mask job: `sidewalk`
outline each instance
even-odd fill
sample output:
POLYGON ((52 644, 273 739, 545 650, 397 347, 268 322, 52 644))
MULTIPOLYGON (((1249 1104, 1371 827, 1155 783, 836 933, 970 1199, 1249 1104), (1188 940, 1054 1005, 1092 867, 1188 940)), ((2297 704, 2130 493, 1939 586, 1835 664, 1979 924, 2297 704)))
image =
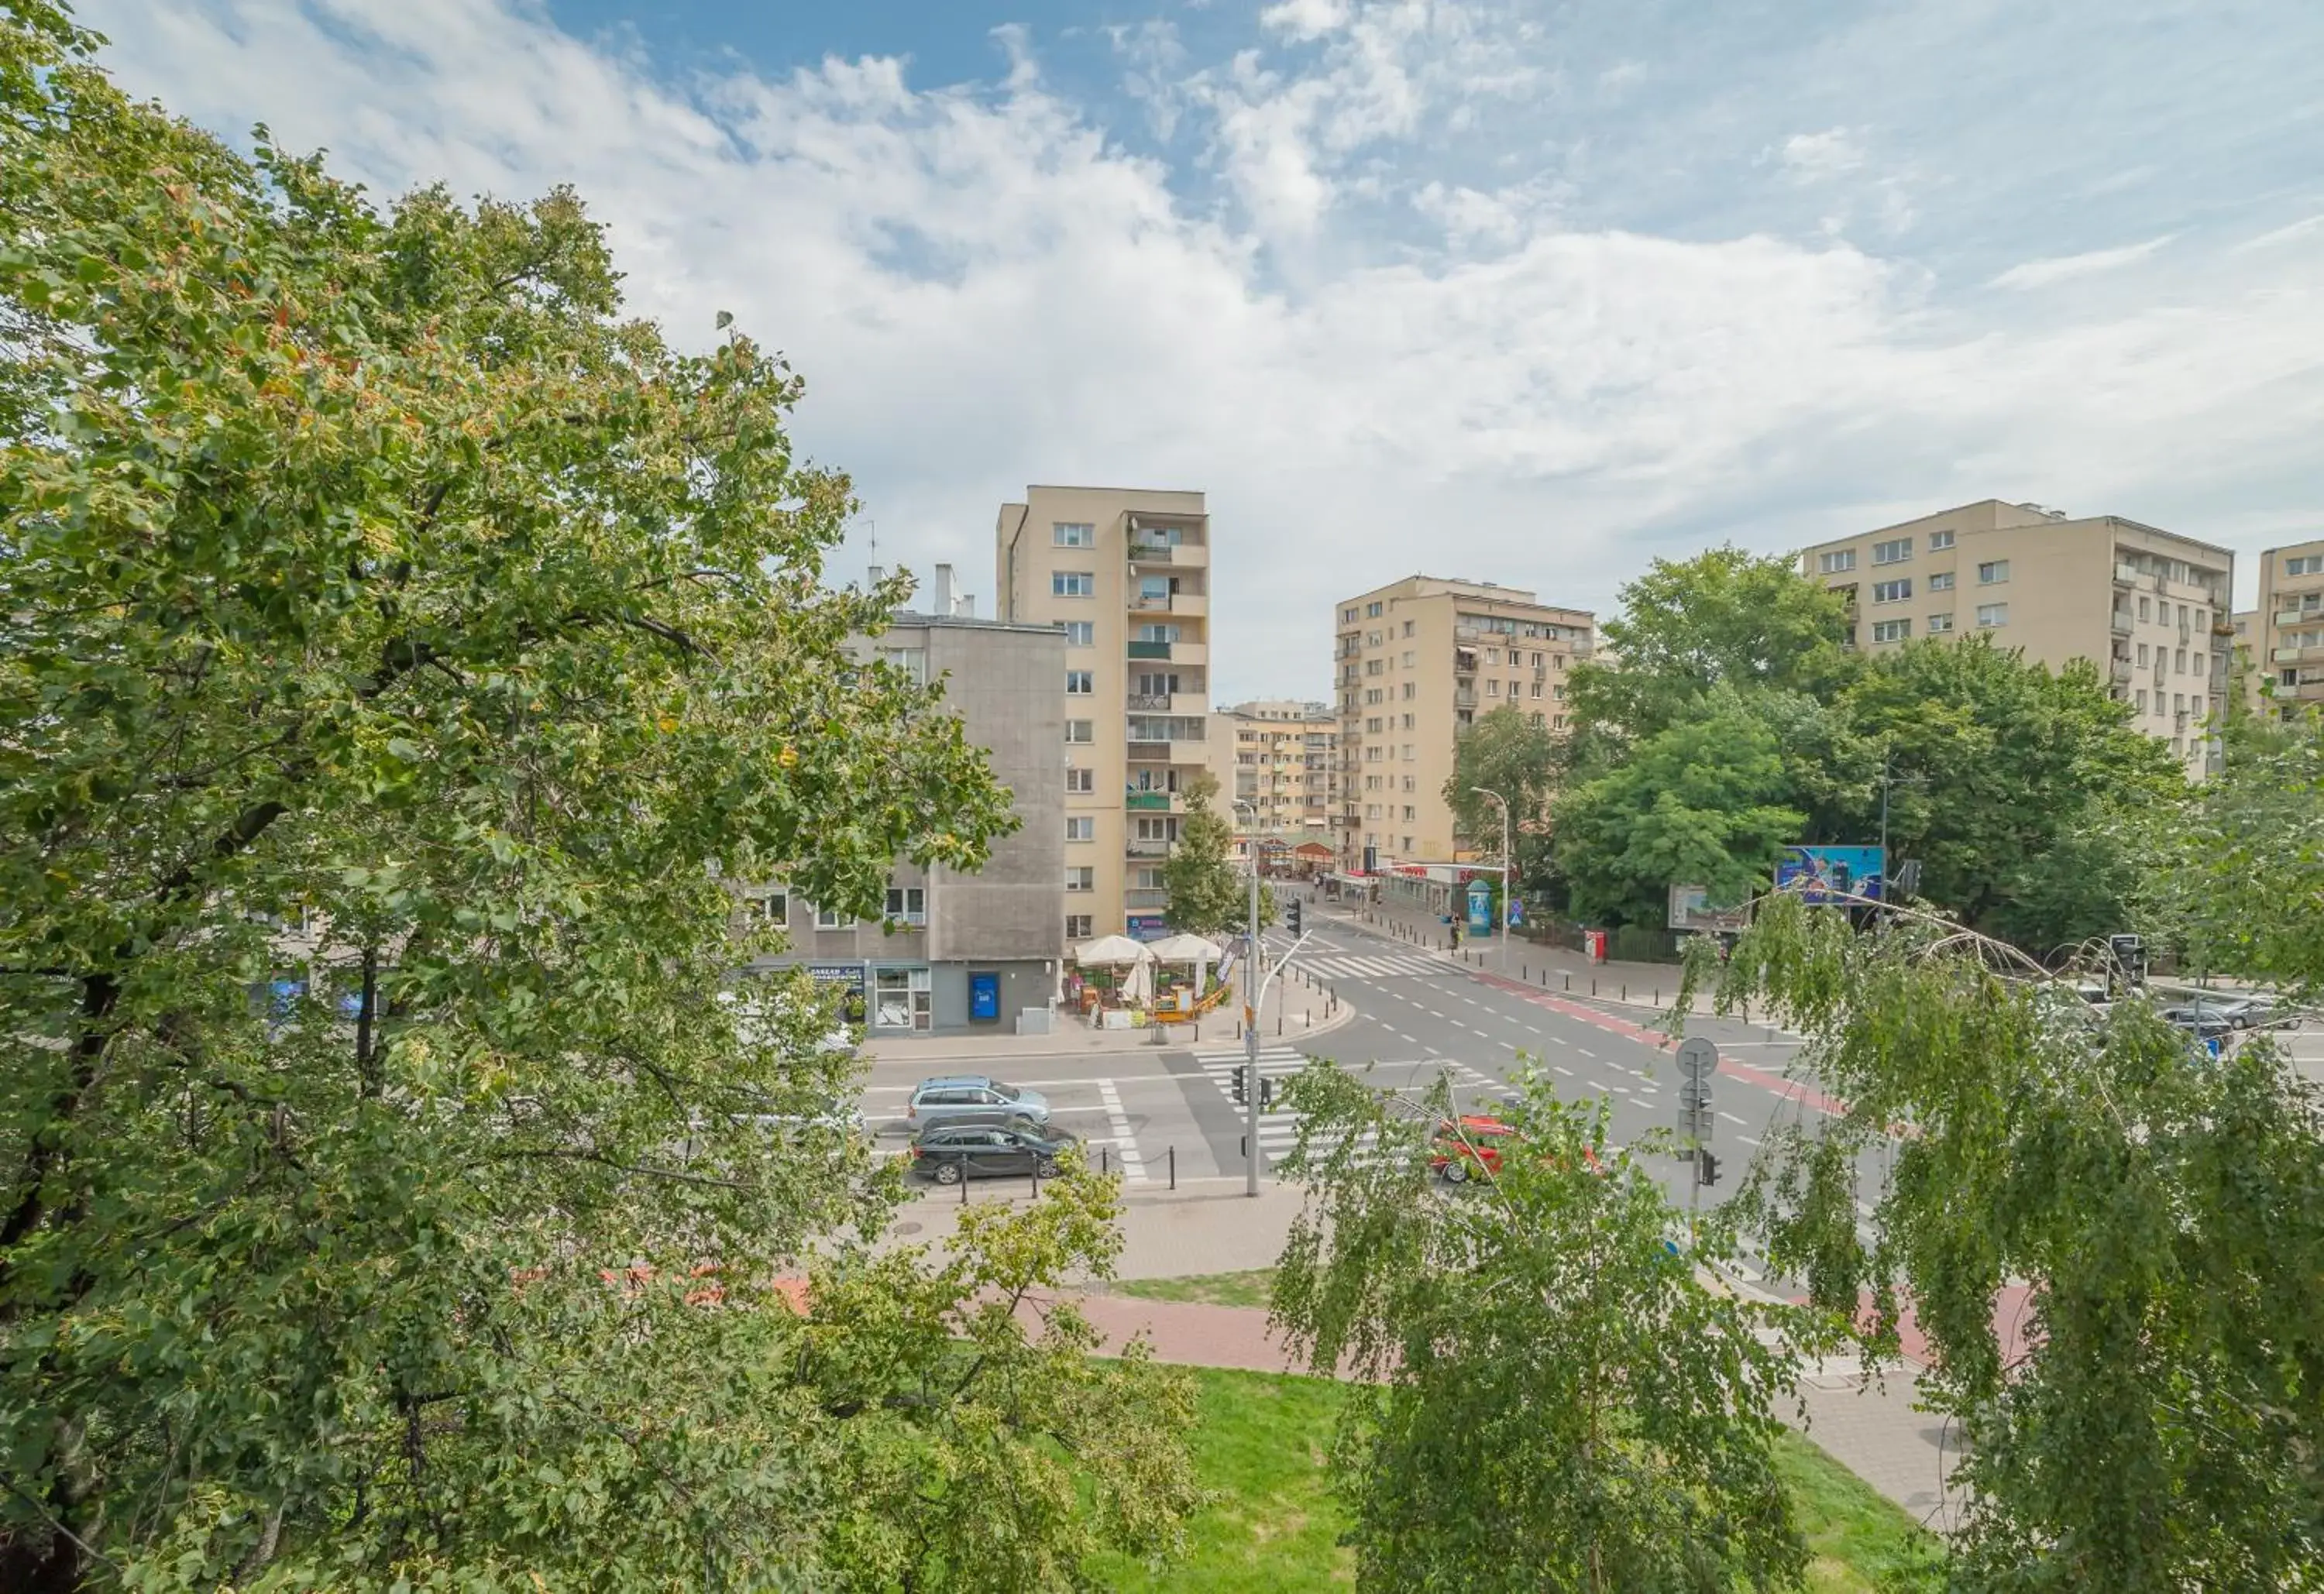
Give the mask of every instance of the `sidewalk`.
MULTIPOLYGON (((1028 1035, 987 1031, 876 1036, 865 1039, 860 1054, 871 1062, 968 1062, 1042 1055, 1083 1055, 1231 1044, 1240 1039, 1241 992, 1239 989, 1199 1023, 1119 1029, 1096 1028, 1076 1015, 1059 1009, 1049 1035, 1028 1035)), ((1295 965, 1277 977, 1268 990, 1260 1024, 1261 1037, 1291 1044, 1309 1035, 1321 1034, 1350 1020, 1355 1015, 1323 981, 1314 981, 1295 965)))
MULTIPOLYGON (((1512 937, 1506 954, 1509 978, 1560 994, 1666 1010, 1676 996, 1683 971, 1676 964, 1623 962, 1592 963, 1581 952, 1529 941, 1520 935, 1512 937)), ((1464 930, 1458 955, 1448 952, 1450 929, 1434 916, 1398 905, 1325 905, 1325 910, 1349 927, 1425 951, 1437 951, 1468 967, 1496 973, 1504 966, 1500 936, 1471 937, 1464 930)), ((1714 1010, 1709 991, 1698 993, 1692 1010, 1708 1016, 1714 1010)))

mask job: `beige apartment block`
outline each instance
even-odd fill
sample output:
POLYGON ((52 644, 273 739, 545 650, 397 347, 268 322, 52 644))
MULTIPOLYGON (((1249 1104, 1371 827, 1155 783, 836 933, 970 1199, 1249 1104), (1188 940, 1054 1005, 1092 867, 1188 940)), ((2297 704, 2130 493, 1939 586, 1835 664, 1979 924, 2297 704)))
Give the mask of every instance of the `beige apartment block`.
POLYGON ((1165 933, 1162 870, 1185 811, 1185 788, 1208 764, 1211 527, 1202 493, 1037 485, 1000 511, 995 536, 1000 619, 1055 625, 1065 629, 1065 932, 1068 942, 1113 933, 1153 938, 1165 933))
POLYGON ((2134 726, 2169 743, 2192 775, 2207 772, 2217 754, 2217 727, 2231 684, 2233 557, 2230 550, 2119 517, 2073 518, 2042 506, 1986 500, 1806 549, 1803 571, 1850 598, 1855 646, 1872 651, 1925 637, 1959 637, 1980 631, 2054 669, 2078 658, 2095 663, 2116 699, 2134 706, 2134 726))
POLYGON ((2324 539, 2263 553, 2257 608, 2250 615, 2251 679, 2256 694, 2272 700, 2285 720, 2324 703, 2324 539))
POLYGON ((1305 840, 1331 842, 1342 816, 1338 753, 1340 719, 1328 703, 1290 700, 1259 700, 1234 705, 1213 714, 1209 742, 1212 769, 1231 807, 1231 820, 1238 833, 1296 844, 1305 840))
POLYGON ((1457 837, 1443 789, 1452 772, 1456 747, 1479 715, 1512 705, 1554 730, 1567 727, 1567 676, 1572 662, 1590 657, 1594 646, 1594 616, 1587 611, 1540 604, 1532 592, 1485 583, 1415 575, 1335 605, 1334 678, 1340 729, 1342 867, 1360 869, 1369 848, 1378 862, 1447 862, 1499 848, 1499 838, 1457 837))

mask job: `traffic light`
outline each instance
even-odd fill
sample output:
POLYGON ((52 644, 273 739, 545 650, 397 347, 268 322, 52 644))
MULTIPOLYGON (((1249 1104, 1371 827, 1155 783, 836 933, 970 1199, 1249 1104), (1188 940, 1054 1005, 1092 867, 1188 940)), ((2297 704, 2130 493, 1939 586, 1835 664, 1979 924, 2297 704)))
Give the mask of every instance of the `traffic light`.
POLYGON ((1718 1184, 1720 1161, 1717 1156, 1706 1148, 1698 1152, 1698 1184, 1705 1188, 1718 1184))
POLYGON ((1262 1077, 1259 1083, 1260 1097, 1260 1104, 1263 1111, 1272 1110, 1275 1089, 1274 1079, 1262 1077))
POLYGON ((1285 923, 1287 933, 1296 938, 1302 933, 1304 903, 1295 896, 1285 906, 1285 923))
POLYGON ((1246 1105, 1248 1101, 1248 1089, 1247 1068, 1242 1064, 1237 1064, 1231 1076, 1231 1088, 1232 1099, 1237 1105, 1246 1105))

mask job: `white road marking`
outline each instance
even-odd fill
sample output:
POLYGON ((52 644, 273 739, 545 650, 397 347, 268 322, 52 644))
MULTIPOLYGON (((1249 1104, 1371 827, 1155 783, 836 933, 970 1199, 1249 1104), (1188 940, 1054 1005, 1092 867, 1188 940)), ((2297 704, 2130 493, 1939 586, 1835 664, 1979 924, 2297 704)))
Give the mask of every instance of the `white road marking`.
POLYGON ((1595 1053, 1584 1047, 1577 1046, 1573 1048, 1579 1055, 1594 1059, 1597 1057, 1595 1053))
POLYGON ((1719 1117, 1739 1127, 1747 1127, 1748 1120, 1720 1109, 1718 1112, 1719 1117))
POLYGON ((1143 1184, 1147 1182, 1145 1168, 1115 1083, 1110 1079, 1100 1083, 1101 1099, 1111 1119, 1110 1125, 1126 1184, 1143 1184))
POLYGON ((1757 1148, 1761 1143, 1757 1138, 1748 1136, 1738 1136, 1738 1139, 1741 1143, 1757 1148))
POLYGON ((1573 1077, 1572 1071, 1562 1065, 1553 1064, 1554 1071, 1559 1073, 1567 1077, 1573 1077))

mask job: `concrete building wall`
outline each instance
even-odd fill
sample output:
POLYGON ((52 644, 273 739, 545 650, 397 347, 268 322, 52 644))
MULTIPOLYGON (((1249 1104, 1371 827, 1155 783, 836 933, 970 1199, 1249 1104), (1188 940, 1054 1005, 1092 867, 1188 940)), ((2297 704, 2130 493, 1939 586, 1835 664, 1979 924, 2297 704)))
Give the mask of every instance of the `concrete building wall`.
POLYGON ((1335 604, 1334 682, 1340 713, 1343 867, 1359 867, 1368 845, 1383 860, 1448 861, 1473 852, 1469 839, 1456 835, 1444 788, 1452 775, 1459 742, 1479 715, 1511 704, 1555 731, 1565 727, 1564 682, 1573 660, 1591 655, 1595 621, 1589 612, 1540 604, 1529 591, 1481 583, 1415 576, 1335 604))
POLYGON ((1137 834, 1137 819, 1184 815, 1185 785, 1208 764, 1211 525, 1199 492, 1036 485, 1022 502, 1002 504, 995 524, 1000 616, 1031 624, 1088 628, 1086 641, 1070 636, 1059 683, 1065 723, 1090 737, 1065 743, 1068 767, 1076 772, 1064 799, 1065 818, 1087 820, 1085 837, 1066 841, 1064 867, 1077 882, 1086 870, 1089 889, 1067 891, 1066 913, 1091 934, 1159 934, 1166 895, 1157 879, 1162 861, 1137 834), (1131 723, 1172 732, 1169 739, 1129 740, 1131 723), (1085 672, 1089 692, 1066 694, 1064 671, 1085 672), (1154 642, 1139 635, 1144 627, 1175 627, 1176 639, 1154 642))
POLYGON ((2284 718, 2324 705, 2324 539, 2267 550, 2261 557, 2258 604, 2251 617, 2252 683, 2284 718))
POLYGON ((2223 714, 2233 669, 2233 555, 2225 548, 2114 516, 2075 519, 2039 506, 1987 500, 1811 547, 1801 555, 1803 573, 1851 597, 1854 644, 1872 651, 1929 637, 1954 638, 1980 632, 2055 670, 2079 659, 2094 665, 2116 698, 2132 705, 2136 728, 2172 744, 2191 774, 2204 772, 2216 751, 2214 717, 2223 714))

